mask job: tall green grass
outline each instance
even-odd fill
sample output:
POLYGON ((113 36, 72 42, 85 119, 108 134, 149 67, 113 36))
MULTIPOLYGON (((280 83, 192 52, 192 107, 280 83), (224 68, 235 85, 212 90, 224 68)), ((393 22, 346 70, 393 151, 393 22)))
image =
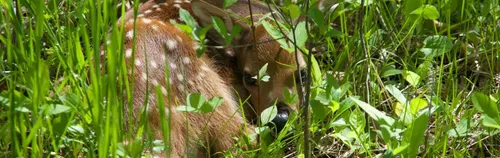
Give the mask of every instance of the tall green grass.
MULTIPOLYGON (((285 0, 280 5, 283 27, 288 30, 303 29, 291 21, 307 15, 311 20, 305 34, 310 44, 298 44, 301 50, 311 49, 320 69, 313 69, 310 106, 311 116, 308 130, 311 134, 307 141, 311 146, 311 153, 304 153, 303 122, 297 120, 299 113, 293 114, 284 132, 274 137, 265 131, 260 135, 259 148, 240 152, 248 156, 265 157, 337 156, 438 157, 500 157, 498 148, 500 123, 498 115, 500 76, 500 22, 500 3, 495 0, 451 0, 365 1, 362 8, 360 1, 337 1, 334 9, 318 10, 313 0, 307 13, 305 2, 300 0, 295 4, 285 0)), ((118 12, 123 12, 125 8, 116 8, 117 1, 71 0, 32 1, 28 0, 0 0, 0 84, 8 87, 0 92, 0 137, 0 157, 114 157, 147 155, 168 147, 168 141, 152 140, 147 122, 147 116, 141 115, 141 119, 126 123, 127 114, 124 109, 132 110, 132 82, 126 79, 127 70, 123 58, 123 34, 116 23, 118 12), (99 64, 101 45, 106 52, 106 73, 101 73, 99 64), (126 127, 136 125, 136 129, 123 132, 126 127), (128 142, 127 146, 122 145, 124 140, 128 142)), ((169 136, 167 121, 161 126, 165 136, 169 136)), ((304 34, 298 32, 296 45, 304 34)), ((161 114, 162 120, 166 120, 167 114, 161 114)))

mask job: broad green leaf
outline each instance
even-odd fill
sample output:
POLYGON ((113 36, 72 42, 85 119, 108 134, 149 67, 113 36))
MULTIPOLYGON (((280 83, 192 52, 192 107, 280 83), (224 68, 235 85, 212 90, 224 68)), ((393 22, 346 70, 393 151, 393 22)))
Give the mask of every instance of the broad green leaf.
POLYGON ((267 72, 267 69, 268 63, 267 63, 259 69, 258 75, 257 77, 259 78, 256 78, 260 81, 268 82, 270 77, 271 76, 268 76, 266 72, 267 72))
POLYGON ((428 120, 429 118, 428 113, 424 113, 419 116, 416 119, 413 123, 407 130, 408 133, 405 134, 405 136, 404 140, 406 140, 406 144, 409 144, 408 151, 407 150, 409 157, 414 157, 416 156, 420 146, 424 139, 424 134, 427 128, 428 120))
POLYGON ((262 24, 270 36, 274 39, 279 43, 281 47, 287 50, 291 50, 290 46, 289 46, 287 41, 284 39, 284 35, 281 33, 279 29, 278 29, 273 25, 268 22, 269 21, 264 20, 263 22, 262 20, 262 24))
POLYGON ((310 73, 312 81, 312 82, 311 86, 316 87, 320 85, 321 84, 321 80, 322 74, 318 63, 314 56, 312 56, 311 61, 311 69, 310 73))
POLYGON ((331 102, 330 100, 329 107, 332 113, 337 111, 340 107, 340 104, 336 101, 332 100, 331 102))
POLYGON ((424 109, 428 104, 426 100, 419 98, 415 98, 410 101, 410 105, 411 113, 415 115, 416 114, 422 109, 424 109))
POLYGON ((418 8, 410 13, 412 15, 423 15, 421 16, 425 19, 435 20, 438 19, 440 15, 439 14, 438 10, 434 6, 430 5, 423 5, 418 8))
POLYGON ((417 69, 417 72, 416 73, 422 78, 427 78, 428 76, 428 72, 430 71, 432 64, 433 63, 429 60, 426 60, 420 64, 417 69))
POLYGON ((236 2, 238 1, 236 0, 223 0, 223 8, 227 8, 236 2))
POLYGON ((231 43, 228 43, 228 36, 225 24, 219 17, 216 17, 212 16, 211 18, 213 26, 214 29, 225 39, 226 43, 226 45, 228 45, 231 43))
POLYGON ((345 35, 340 31, 334 28, 330 28, 330 30, 326 33, 325 34, 326 37, 330 37, 334 38, 332 37, 338 38, 340 38, 345 35))
POLYGON ((186 23, 189 27, 194 28, 197 26, 196 20, 191 16, 189 12, 182 8, 179 8, 179 15, 180 19, 186 23))
POLYGON ((401 116, 401 112, 402 113, 404 108, 403 104, 399 102, 395 102, 393 105, 393 107, 394 111, 397 116, 401 116))
POLYGON ((314 118, 317 118, 319 120, 325 120, 323 119, 327 116, 328 112, 326 105, 322 104, 320 101, 316 100, 312 100, 311 99, 310 104, 313 114, 314 118))
POLYGON ((290 93, 290 91, 286 88, 283 89, 284 93, 284 98, 283 100, 286 104, 293 105, 297 102, 298 98, 298 95, 296 94, 290 93))
POLYGON ((403 76, 406 81, 410 83, 413 87, 417 87, 420 82, 421 79, 419 75, 411 71, 405 70, 403 70, 402 73, 403 76))
POLYGON ((203 105, 206 101, 206 99, 202 94, 196 93, 190 93, 189 95, 188 93, 187 100, 187 106, 193 107, 193 108, 197 109, 203 105))
POLYGON ((295 28, 295 38, 293 38, 293 34, 291 31, 288 36, 291 40, 295 40, 293 39, 297 40, 295 41, 298 48, 303 48, 308 38, 308 36, 306 28, 306 23, 303 21, 302 20, 295 28))
POLYGON ((426 57, 432 57, 432 58, 441 56, 444 53, 451 51, 453 45, 452 41, 447 38, 446 36, 434 35, 435 36, 430 36, 425 39, 424 42, 424 47, 419 50, 424 53, 426 57))
POLYGON ((499 118, 499 113, 497 105, 493 102, 491 98, 484 94, 479 92, 474 92, 472 95, 472 101, 474 105, 478 111, 483 113, 492 118, 499 118))
POLYGON ((377 121, 380 125, 387 124, 385 125, 392 126, 394 123, 394 119, 393 119, 385 114, 384 112, 380 111, 368 104, 353 97, 350 97, 351 99, 371 117, 377 121))
POLYGON ((315 21, 316 27, 317 25, 321 34, 325 31, 324 19, 324 16, 322 12, 317 8, 310 8, 309 13, 308 11, 308 15, 312 20, 314 23, 315 21))
POLYGON ((224 100, 220 97, 214 97, 212 98, 207 102, 203 104, 200 108, 200 112, 202 113, 206 113, 213 112, 218 106, 222 105, 223 101, 224 100))
POLYGON ((298 6, 294 4, 292 4, 288 6, 288 9, 291 19, 294 20, 298 18, 300 16, 301 12, 298 6))
POLYGON ((181 106, 177 106, 176 109, 177 111, 186 112, 195 112, 199 109, 196 109, 190 106, 186 106, 182 105, 181 106))
POLYGON ((395 69, 391 69, 384 71, 382 75, 382 77, 387 77, 401 74, 401 70, 395 69))
POLYGON ((451 129, 447 132, 449 136, 454 137, 462 137, 472 133, 469 133, 468 129, 471 128, 467 125, 470 124, 470 121, 466 119, 463 119, 458 122, 455 127, 451 129))
POLYGON ((396 99, 398 101, 401 103, 405 104, 407 101, 407 100, 400 90, 398 89, 393 85, 387 85, 385 88, 388 92, 392 94, 396 99))
POLYGON ((277 109, 275 105, 274 105, 272 106, 271 106, 265 109, 261 114, 261 124, 264 125, 270 122, 276 117, 277 113, 277 109))
POLYGON ((416 9, 422 6, 423 4, 423 0, 406 0, 404 1, 403 2, 403 10, 405 14, 409 14, 416 9))
POLYGON ((500 123, 497 122, 499 121, 488 116, 482 116, 484 117, 480 117, 482 118, 482 122, 483 126, 493 128, 500 129, 500 123))

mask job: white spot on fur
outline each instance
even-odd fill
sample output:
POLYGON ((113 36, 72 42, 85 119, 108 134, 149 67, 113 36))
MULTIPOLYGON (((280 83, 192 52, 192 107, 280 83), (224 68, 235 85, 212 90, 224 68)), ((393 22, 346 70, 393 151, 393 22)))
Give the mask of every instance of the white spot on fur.
POLYGON ((179 4, 174 4, 173 6, 177 8, 181 8, 179 4))
POLYGON ((142 72, 141 77, 145 82, 147 79, 147 74, 146 73, 143 73, 142 72))
POLYGON ((144 14, 140 14, 136 17, 140 18, 144 17, 144 14))
POLYGON ((192 80, 188 80, 188 82, 190 86, 194 86, 195 84, 192 80))
POLYGON ((158 30, 158 26, 153 24, 151 27, 153 28, 153 30, 157 31, 158 30))
POLYGON ((150 63, 151 67, 155 69, 159 67, 158 66, 156 62, 157 61, 151 60, 150 63))
POLYGON ((204 65, 200 67, 202 68, 201 69, 204 71, 209 71, 210 70, 208 66, 204 65))
POLYGON ((178 74, 176 75, 178 80, 181 81, 185 80, 184 79, 184 76, 183 78, 182 74, 178 74))
POLYGON ((166 3, 162 3, 158 5, 162 6, 168 6, 168 3, 164 2, 166 3))
POLYGON ((166 55, 161 55, 160 58, 161 61, 159 62, 164 62, 166 57, 164 56, 166 55))
POLYGON ((181 84, 180 83, 178 87, 179 91, 184 91, 185 88, 184 85, 181 84))
POLYGON ((141 66, 142 64, 142 63, 139 59, 135 59, 134 64, 137 66, 141 66))
POLYGON ((181 37, 178 35, 176 35, 176 39, 180 42, 182 42, 183 41, 181 37))
POLYGON ((183 3, 183 1, 181 0, 175 0, 174 3, 183 3))
POLYGON ((191 63, 191 59, 190 61, 189 57, 184 57, 183 59, 183 63, 186 64, 187 64, 191 63))
POLYGON ((197 50, 197 49, 201 47, 196 43, 193 43, 193 49, 197 50))
POLYGON ((155 79, 153 79, 152 82, 153 85, 156 86, 159 84, 157 80, 155 79))
POLYGON ((152 8, 159 8, 159 5, 153 5, 152 8))
POLYGON ((204 80, 202 79, 206 76, 203 72, 199 72, 196 78, 196 79, 202 81, 200 80, 204 80))
POLYGON ((126 34, 126 37, 132 39, 134 35, 134 31, 133 30, 129 30, 126 34))
POLYGON ((160 8, 156 8, 156 11, 162 11, 162 9, 160 8))
POLYGON ((147 10, 143 13, 147 15, 148 14, 152 13, 152 10, 147 10))
POLYGON ((173 83, 173 82, 170 78, 169 80, 169 84, 172 85, 173 83))
POLYGON ((163 86, 161 86, 161 91, 163 95, 167 95, 167 91, 165 87, 163 86))
POLYGON ((101 56, 105 54, 105 52, 104 51, 100 51, 100 54, 101 56))
POLYGON ((177 68, 177 67, 174 63, 170 63, 169 65, 172 70, 173 68, 173 70, 177 68))
MULTIPOLYGON (((144 24, 148 24, 152 22, 152 20, 147 18, 141 18, 141 20, 144 24)), ((149 10, 148 9, 148 11, 149 11, 149 10)))
POLYGON ((177 47, 177 41, 169 39, 168 39, 166 44, 167 44, 168 49, 173 50, 177 47))
POLYGON ((132 48, 131 50, 130 48, 125 51, 125 56, 126 58, 130 58, 132 55, 132 48))

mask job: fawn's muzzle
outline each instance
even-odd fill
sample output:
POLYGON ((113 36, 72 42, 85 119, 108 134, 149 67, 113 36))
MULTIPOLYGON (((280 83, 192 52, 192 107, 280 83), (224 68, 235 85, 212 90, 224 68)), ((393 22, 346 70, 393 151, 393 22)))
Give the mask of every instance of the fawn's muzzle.
POLYGON ((278 109, 276 117, 272 120, 272 123, 275 124, 270 126, 273 127, 274 125, 276 133, 282 132, 281 131, 284 127, 287 122, 289 113, 290 112, 290 108, 287 104, 282 102, 278 102, 276 106, 277 106, 278 109))

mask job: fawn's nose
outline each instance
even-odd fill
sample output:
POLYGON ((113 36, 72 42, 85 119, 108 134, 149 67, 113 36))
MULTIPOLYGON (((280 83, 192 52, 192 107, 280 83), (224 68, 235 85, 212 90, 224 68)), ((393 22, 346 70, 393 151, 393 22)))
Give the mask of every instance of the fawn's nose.
POLYGON ((282 102, 278 102, 276 106, 277 106, 278 109, 276 117, 272 120, 272 122, 274 125, 276 133, 282 132, 281 131, 284 127, 287 122, 289 113, 290 112, 290 108, 286 103, 282 102))

